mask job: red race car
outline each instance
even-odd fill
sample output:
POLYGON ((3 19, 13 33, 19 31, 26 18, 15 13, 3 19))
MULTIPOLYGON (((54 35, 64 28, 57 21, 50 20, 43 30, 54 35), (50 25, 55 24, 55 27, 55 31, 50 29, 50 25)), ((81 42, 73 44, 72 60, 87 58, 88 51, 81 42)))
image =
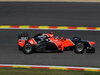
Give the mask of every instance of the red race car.
POLYGON ((92 41, 81 40, 81 38, 77 37, 73 37, 72 39, 61 37, 56 36, 55 38, 53 32, 49 32, 51 33, 43 34, 38 34, 31 38, 28 36, 28 33, 23 33, 18 35, 18 46, 20 51, 23 51, 23 53, 28 54, 30 54, 36 52, 62 52, 66 50, 72 50, 76 53, 84 53, 85 50, 87 54, 88 53, 95 53, 95 49, 92 45, 96 44, 96 43, 92 41))

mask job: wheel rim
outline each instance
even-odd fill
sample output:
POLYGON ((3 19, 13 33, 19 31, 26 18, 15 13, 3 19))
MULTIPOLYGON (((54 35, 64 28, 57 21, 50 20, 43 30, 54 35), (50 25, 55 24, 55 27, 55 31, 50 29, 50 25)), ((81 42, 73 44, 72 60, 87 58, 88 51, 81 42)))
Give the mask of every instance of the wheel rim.
POLYGON ((79 43, 77 46, 77 50, 78 52, 82 52, 84 48, 84 46, 83 45, 79 43))

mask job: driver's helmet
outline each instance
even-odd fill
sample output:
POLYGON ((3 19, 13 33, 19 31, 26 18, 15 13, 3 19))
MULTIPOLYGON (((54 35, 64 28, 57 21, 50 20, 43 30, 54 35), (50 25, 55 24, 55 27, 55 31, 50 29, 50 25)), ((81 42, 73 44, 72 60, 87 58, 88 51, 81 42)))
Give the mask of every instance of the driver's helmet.
POLYGON ((53 38, 54 36, 53 32, 50 32, 48 35, 49 38, 53 38))

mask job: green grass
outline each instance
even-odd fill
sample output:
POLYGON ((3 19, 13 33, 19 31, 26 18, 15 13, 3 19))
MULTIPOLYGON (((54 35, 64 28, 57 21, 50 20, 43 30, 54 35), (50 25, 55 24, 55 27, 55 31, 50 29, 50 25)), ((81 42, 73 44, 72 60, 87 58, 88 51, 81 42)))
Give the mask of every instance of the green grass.
POLYGON ((100 75, 100 72, 93 72, 79 71, 75 71, 61 70, 55 70, 41 69, 26 69, 18 68, 20 69, 16 68, 0 68, 0 75, 100 75))

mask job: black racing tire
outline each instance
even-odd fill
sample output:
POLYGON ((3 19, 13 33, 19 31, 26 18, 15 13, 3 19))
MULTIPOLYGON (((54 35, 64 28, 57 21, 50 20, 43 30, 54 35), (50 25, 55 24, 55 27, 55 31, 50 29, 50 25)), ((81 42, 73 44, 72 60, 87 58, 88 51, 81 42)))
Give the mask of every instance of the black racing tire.
POLYGON ((89 47, 91 48, 86 49, 86 53, 95 53, 95 48, 93 47, 89 47))
POLYGON ((81 54, 84 53, 84 44, 80 42, 76 44, 75 47, 74 52, 77 53, 81 54))
POLYGON ((30 43, 26 43, 24 47, 23 46, 23 50, 22 50, 24 54, 32 54, 35 50, 31 44, 30 43))

